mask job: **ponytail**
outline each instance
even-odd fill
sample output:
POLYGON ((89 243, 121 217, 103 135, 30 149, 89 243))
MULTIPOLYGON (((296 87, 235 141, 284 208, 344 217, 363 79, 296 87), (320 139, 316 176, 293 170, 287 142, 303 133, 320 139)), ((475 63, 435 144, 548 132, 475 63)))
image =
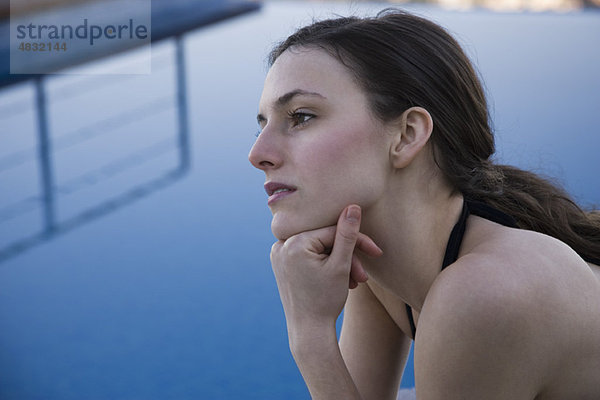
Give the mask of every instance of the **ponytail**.
POLYGON ((506 165, 488 164, 474 172, 470 180, 462 184, 461 192, 467 197, 487 204, 513 217, 516 221, 519 228, 540 232, 556 238, 567 244, 573 249, 584 259, 595 264, 600 264, 600 211, 585 212, 572 200, 566 191, 550 181, 530 172, 506 165))

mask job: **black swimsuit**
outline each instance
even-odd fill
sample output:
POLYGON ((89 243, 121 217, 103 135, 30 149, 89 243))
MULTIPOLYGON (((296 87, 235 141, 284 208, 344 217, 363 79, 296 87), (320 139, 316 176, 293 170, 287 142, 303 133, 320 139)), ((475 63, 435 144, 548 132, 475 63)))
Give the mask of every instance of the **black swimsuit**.
MULTIPOLYGON (((478 216, 506 226, 516 228, 517 224, 514 218, 488 205, 483 203, 465 199, 459 220, 453 228, 449 238, 444 257, 442 266, 442 270, 457 260, 464 233, 466 228, 466 222, 470 214, 478 216)), ((406 303, 406 308, 412 334, 414 339, 416 333, 416 327, 413 316, 411 307, 406 303)), ((598 260, 585 260, 595 264, 598 260)))

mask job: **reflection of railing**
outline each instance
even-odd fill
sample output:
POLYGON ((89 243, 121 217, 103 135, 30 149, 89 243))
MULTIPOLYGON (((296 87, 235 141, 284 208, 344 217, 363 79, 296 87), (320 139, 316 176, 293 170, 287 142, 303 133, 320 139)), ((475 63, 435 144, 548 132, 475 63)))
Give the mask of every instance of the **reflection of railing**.
MULTIPOLYGON (((37 112, 37 156, 41 186, 40 194, 28 196, 10 204, 0 206, 0 226, 29 213, 40 212, 42 221, 40 229, 24 237, 0 241, 0 262, 29 248, 57 234, 62 233, 117 209, 176 181, 188 170, 190 163, 188 132, 187 101, 185 77, 185 63, 182 38, 175 37, 175 79, 176 83, 175 100, 172 95, 161 96, 99 120, 57 137, 52 137, 49 121, 49 105, 45 80, 39 77, 35 79, 35 108, 37 112), (100 166, 82 172, 63 182, 58 182, 55 172, 55 163, 65 151, 76 152, 91 141, 102 141, 104 136, 116 130, 127 130, 127 126, 169 111, 177 111, 174 117, 177 127, 167 136, 150 143, 137 143, 124 155, 111 159, 104 159, 100 166), (86 200, 86 206, 72 215, 60 218, 57 211, 61 201, 98 185, 107 186, 107 182, 153 162, 150 179, 127 180, 128 184, 124 190, 118 190, 97 203, 86 200), (168 163, 167 169, 157 160, 169 153, 175 153, 175 163, 168 163)), ((36 157, 36 148, 11 153, 0 158, 0 175, 29 162, 36 157)), ((81 93, 98 90, 98 77, 92 77, 80 83, 61 88, 57 102, 76 97, 81 93)), ((3 107, 5 112, 0 111, 0 123, 16 112, 23 111, 23 102, 3 107)), ((112 80, 126 86, 128 81, 137 77, 122 75, 112 80)), ((4 236, 10 236, 10 232, 4 232, 4 236)), ((161 68, 154 67, 154 72, 161 68)))
MULTIPOLYGON (((33 81, 34 89, 31 101, 19 101, 0 107, 0 134, 6 119, 33 107, 37 124, 35 143, 31 148, 0 156, 0 179, 3 173, 37 160, 40 188, 38 194, 31 194, 6 204, 1 203, 6 188, 0 188, 0 262, 24 251, 41 242, 115 210, 172 183, 184 175, 189 168, 190 162, 184 45, 182 35, 190 30, 260 8, 258 3, 233 0, 205 0, 201 2, 190 0, 152 0, 152 43, 168 38, 175 38, 174 59, 175 95, 162 96, 146 102, 135 101, 136 106, 109 116, 60 136, 53 135, 50 107, 79 94, 106 88, 106 82, 100 76, 90 76, 82 82, 62 88, 60 99, 49 100, 48 80, 42 75, 9 75, 9 49, 0 43, 0 87, 28 80, 33 81), (85 170, 63 182, 57 177, 60 163, 66 152, 78 152, 92 141, 101 140, 108 134, 126 128, 130 133, 140 129, 130 125, 169 111, 173 113, 172 119, 177 128, 166 130, 170 135, 151 142, 144 140, 134 146, 125 154, 103 162, 100 166, 85 170), (5 240, 13 231, 9 225, 26 216, 33 227, 25 234, 16 234, 5 240), (96 189, 109 182, 117 181, 127 175, 125 187, 107 196, 96 189), (73 207, 71 198, 87 191, 93 192, 84 201, 84 207, 73 207), (150 177, 146 176, 142 179, 133 172, 150 165, 150 177), (172 155, 170 162, 161 164, 159 160, 172 155), (39 221, 30 222, 37 213, 39 221)), ((88 61, 108 56, 125 49, 102 49, 88 55, 88 61)), ((125 84, 136 76, 114 75, 109 82, 115 85, 125 84)), ((70 67, 82 60, 65 58, 66 63, 58 68, 70 67)), ((0 20, 0 34, 7 33, 8 24, 0 20)), ((153 61, 153 74, 157 71, 153 61)))

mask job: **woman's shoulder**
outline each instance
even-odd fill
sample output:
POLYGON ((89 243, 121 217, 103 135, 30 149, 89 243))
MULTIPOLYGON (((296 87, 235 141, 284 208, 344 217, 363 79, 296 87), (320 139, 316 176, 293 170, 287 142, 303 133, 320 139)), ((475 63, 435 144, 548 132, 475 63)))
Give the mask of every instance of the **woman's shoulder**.
POLYGON ((483 227, 483 231, 476 232, 457 261, 442 272, 430 288, 420 316, 417 340, 421 342, 422 354, 415 357, 422 359, 445 360, 462 370, 462 375, 476 378, 481 371, 491 371, 516 382, 525 379, 520 390, 529 391, 541 390, 538 384, 567 379, 556 377, 567 358, 576 363, 580 371, 596 371, 591 366, 600 353, 600 284, 587 264, 562 242, 539 233, 509 228, 483 227), (575 362, 572 354, 589 354, 575 362))
MULTIPOLYGON (((544 301, 535 297, 542 293, 536 288, 537 282, 529 282, 529 273, 518 274, 505 258, 495 254, 471 253, 462 256, 439 275, 429 290, 419 318, 415 359, 419 366, 415 372, 422 380, 437 382, 440 390, 457 385, 470 390, 469 395, 474 398, 486 398, 496 388, 502 388, 500 398, 533 398, 541 389, 538 383, 546 380, 547 373, 544 369, 552 360, 551 346, 553 341, 548 337, 549 328, 536 320, 536 314, 545 313, 544 301)), ((543 321, 550 321, 552 317, 544 316, 543 321)), ((463 393, 457 388, 456 393, 463 393)))
MULTIPOLYGON (((420 325, 431 324, 435 326, 434 331, 449 330, 453 332, 474 332, 476 336, 496 334, 507 335, 523 329, 522 322, 532 318, 538 311, 539 305, 552 303, 547 300, 553 295, 548 292, 550 280, 546 275, 536 276, 536 270, 539 275, 539 265, 531 260, 514 257, 518 252, 522 258, 532 257, 512 247, 505 255, 495 252, 471 253, 463 256, 447 268, 436 278, 427 295, 420 318, 420 325)), ((533 328, 527 324, 526 329, 533 328)))
POLYGON ((420 319, 421 325, 432 324, 435 329, 462 331, 464 338, 473 333, 473 340, 487 340, 491 337, 520 339, 523 346, 528 341, 523 338, 535 338, 527 350, 538 349, 546 355, 556 354, 556 343, 562 343, 566 348, 583 344, 573 335, 579 327, 585 326, 600 336, 600 282, 588 264, 584 261, 568 246, 555 238, 536 232, 504 227, 481 220, 473 224, 474 229, 465 236, 464 249, 456 262, 445 269, 437 278, 429 290, 420 319))
POLYGON ((487 226, 483 225, 480 229, 470 233, 471 237, 465 237, 465 248, 458 260, 443 271, 438 277, 431 288, 427 298, 431 302, 443 301, 449 308, 455 302, 468 313, 494 314, 496 318, 506 312, 516 321, 520 318, 534 317, 539 318, 541 313, 545 312, 554 317, 557 312, 581 309, 583 304, 580 300, 582 295, 600 299, 600 283, 588 265, 568 246, 555 238, 536 232, 499 226, 487 226))
POLYGON ((458 260, 439 275, 440 280, 468 279, 472 285, 486 287, 493 286, 502 295, 520 295, 519 297, 539 296, 541 290, 544 294, 557 295, 566 294, 571 297, 572 291, 582 285, 587 286, 589 290, 600 290, 600 284, 594 278, 592 283, 590 279, 593 275, 588 264, 569 246, 556 238, 534 231, 507 227, 476 217, 465 234, 458 260), (561 287, 556 286, 561 282, 561 287))

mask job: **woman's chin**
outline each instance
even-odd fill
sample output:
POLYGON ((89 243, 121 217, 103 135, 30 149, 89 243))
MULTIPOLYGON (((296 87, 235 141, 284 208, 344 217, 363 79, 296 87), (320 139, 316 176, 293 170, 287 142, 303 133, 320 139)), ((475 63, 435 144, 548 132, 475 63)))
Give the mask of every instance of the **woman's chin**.
POLYGON ((271 223, 271 229, 274 236, 279 240, 285 241, 292 236, 298 233, 302 232, 297 225, 295 226, 291 223, 285 223, 282 221, 278 221, 278 219, 274 216, 271 223))
POLYGON ((333 217, 330 221, 322 217, 313 216, 313 218, 308 217, 300 218, 288 218, 291 216, 280 213, 275 213, 271 222, 271 229, 273 234, 278 240, 282 240, 284 241, 297 234, 304 232, 318 229, 335 224, 337 220, 337 217, 333 217))

